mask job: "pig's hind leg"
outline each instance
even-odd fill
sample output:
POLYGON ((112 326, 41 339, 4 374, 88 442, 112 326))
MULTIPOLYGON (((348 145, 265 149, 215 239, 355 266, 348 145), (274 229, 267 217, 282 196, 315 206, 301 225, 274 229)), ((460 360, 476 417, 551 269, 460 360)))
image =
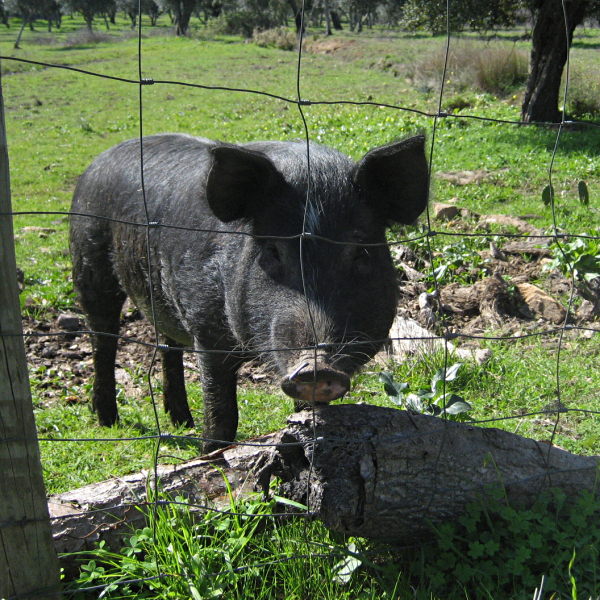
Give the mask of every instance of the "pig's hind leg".
POLYGON ((84 244, 82 253, 77 251, 82 249, 73 246, 73 276, 75 288, 77 289, 82 307, 87 316, 88 324, 92 332, 93 358, 95 374, 93 385, 93 409, 98 415, 99 423, 104 426, 111 426, 118 420, 115 379, 115 365, 121 310, 126 297, 112 268, 112 262, 107 259, 108 253, 100 260, 94 260, 86 253, 84 244))

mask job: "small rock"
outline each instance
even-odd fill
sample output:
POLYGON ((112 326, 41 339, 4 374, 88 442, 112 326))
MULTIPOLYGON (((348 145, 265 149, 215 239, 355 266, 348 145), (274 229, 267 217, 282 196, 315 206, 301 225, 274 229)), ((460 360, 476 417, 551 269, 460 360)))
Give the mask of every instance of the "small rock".
MULTIPOLYGON (((436 173, 436 176, 441 179, 448 181, 455 185, 462 186, 480 182, 485 180, 494 174, 484 169, 480 169, 476 170, 468 170, 436 173)), ((495 173, 499 173, 503 171, 502 169, 495 173)))
POLYGON ((20 229, 20 233, 35 233, 42 234, 46 236, 49 234, 55 233, 56 229, 52 228, 37 226, 25 226, 20 229))
POLYGON ((434 299, 433 295, 426 292, 422 292, 424 293, 419 294, 418 299, 419 308, 422 310, 428 307, 432 307, 434 304, 434 299))
POLYGON ((403 262, 399 266, 401 267, 402 271, 407 279, 407 280, 412 281, 418 281, 423 279, 427 276, 413 268, 409 265, 403 262))
POLYGON ((76 331, 81 329, 82 323, 81 318, 75 314, 69 313, 61 313, 57 318, 57 326, 64 331, 76 331))
POLYGON ((563 323, 568 313, 561 304, 538 287, 528 283, 518 283, 516 286, 528 308, 536 314, 551 322, 558 324, 563 323))
POLYGON ((494 242, 490 242, 489 248, 490 250, 490 255, 495 259, 505 261, 506 257, 504 253, 498 248, 494 242))
POLYGON ((40 356, 43 358, 55 358, 57 354, 57 350, 55 347, 51 346, 46 346, 41 349, 40 356))
POLYGON ((595 311, 594 305, 591 301, 587 300, 583 300, 583 301, 576 312, 576 315, 578 319, 587 321, 593 319, 595 311))
POLYGON ((491 359, 492 355, 492 351, 488 349, 481 348, 474 351, 474 357, 477 364, 481 365, 487 362, 491 359))
POLYGON ((475 362, 479 365, 481 365, 489 361, 492 357, 492 353, 489 349, 477 348, 479 349, 467 348, 457 348, 455 352, 456 356, 464 360, 471 360, 475 362))
POLYGON ((497 214, 499 215, 484 215, 480 217, 478 225, 483 225, 494 224, 513 227, 523 233, 538 234, 539 230, 524 220, 520 218, 508 215, 497 214))
POLYGON ((69 360, 79 360, 83 358, 83 354, 81 352, 73 351, 67 350, 69 351, 62 351, 61 356, 69 360))
POLYGON ((433 218, 439 220, 450 220, 456 217, 460 214, 460 209, 456 205, 439 203, 434 203, 432 206, 432 210, 433 218))
POLYGON ((415 320, 397 316, 390 330, 389 335, 391 342, 391 358, 401 362, 409 357, 414 355, 421 356, 430 354, 434 352, 438 349, 444 347, 443 341, 434 333, 420 325, 415 320))
POLYGON ((434 310, 430 307, 425 307, 419 312, 418 317, 419 322, 428 328, 432 328, 435 324, 436 320, 434 310))

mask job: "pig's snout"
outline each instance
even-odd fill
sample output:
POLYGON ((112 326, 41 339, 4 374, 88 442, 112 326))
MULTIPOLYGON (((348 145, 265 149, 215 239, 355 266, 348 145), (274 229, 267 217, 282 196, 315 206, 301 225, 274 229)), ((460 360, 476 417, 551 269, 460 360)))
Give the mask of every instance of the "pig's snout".
POLYGON ((350 389, 350 379, 347 374, 320 362, 315 363, 314 356, 300 361, 284 378, 281 384, 282 389, 289 397, 311 404, 328 403, 343 396, 350 389))

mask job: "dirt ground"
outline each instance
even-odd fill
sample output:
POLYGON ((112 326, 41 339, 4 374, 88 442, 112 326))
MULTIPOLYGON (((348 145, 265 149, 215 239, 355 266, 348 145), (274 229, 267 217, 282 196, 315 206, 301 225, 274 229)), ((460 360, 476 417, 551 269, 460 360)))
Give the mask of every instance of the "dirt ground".
MULTIPOLYGON (((399 283, 400 296, 398 315, 405 319, 413 320, 433 334, 441 334, 448 331, 467 336, 478 336, 491 331, 502 336, 519 335, 530 332, 556 329, 565 323, 583 328, 598 329, 600 308, 600 277, 586 285, 576 284, 574 291, 571 281, 557 271, 548 272, 543 267, 549 262, 551 238, 506 238, 498 245, 491 244, 488 250, 480 252, 476 267, 462 266, 453 275, 454 283, 440 284, 431 294, 432 282, 426 275, 431 269, 427 256, 419 256, 407 246, 392 246, 392 254, 400 272, 399 283)), ((44 401, 50 403, 60 397, 65 398, 65 387, 75 392, 66 396, 67 401, 85 402, 87 394, 78 392, 93 376, 91 340, 88 334, 77 333, 87 328, 82 315, 75 313, 64 314, 48 313, 48 317, 40 321, 27 316, 23 320, 26 349, 34 381, 44 401)), ((126 388, 126 392, 135 395, 134 374, 146 372, 151 364, 156 360, 156 373, 160 374, 160 353, 155 354, 152 345, 156 338, 151 324, 132 306, 127 304, 123 316, 117 363, 117 380, 126 388)), ((535 235, 539 233, 524 220, 498 215, 481 218, 478 224, 504 222, 535 235)), ((242 377, 270 384, 274 376, 259 365, 249 364, 243 370, 242 377)), ((192 353, 185 355, 186 378, 198 379, 198 371, 192 353)), ((434 206, 436 219, 451 219, 455 213, 445 205, 434 206)), ((477 345, 477 340, 463 340, 459 336, 455 344, 477 345)), ((593 331, 578 330, 577 335, 592 335, 593 331)), ((461 221, 456 219, 455 228, 460 229, 461 221)))

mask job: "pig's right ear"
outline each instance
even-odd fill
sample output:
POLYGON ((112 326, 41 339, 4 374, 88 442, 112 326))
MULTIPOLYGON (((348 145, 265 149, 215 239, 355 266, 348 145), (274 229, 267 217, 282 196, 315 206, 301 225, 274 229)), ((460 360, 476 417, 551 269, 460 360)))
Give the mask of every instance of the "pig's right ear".
POLYGON ((269 158, 260 153, 235 146, 222 145, 209 148, 212 156, 212 164, 208 175, 206 192, 208 203, 212 211, 219 220, 226 223, 237 219, 251 217, 259 204, 263 204, 268 196, 267 191, 275 185, 282 177, 269 158))

